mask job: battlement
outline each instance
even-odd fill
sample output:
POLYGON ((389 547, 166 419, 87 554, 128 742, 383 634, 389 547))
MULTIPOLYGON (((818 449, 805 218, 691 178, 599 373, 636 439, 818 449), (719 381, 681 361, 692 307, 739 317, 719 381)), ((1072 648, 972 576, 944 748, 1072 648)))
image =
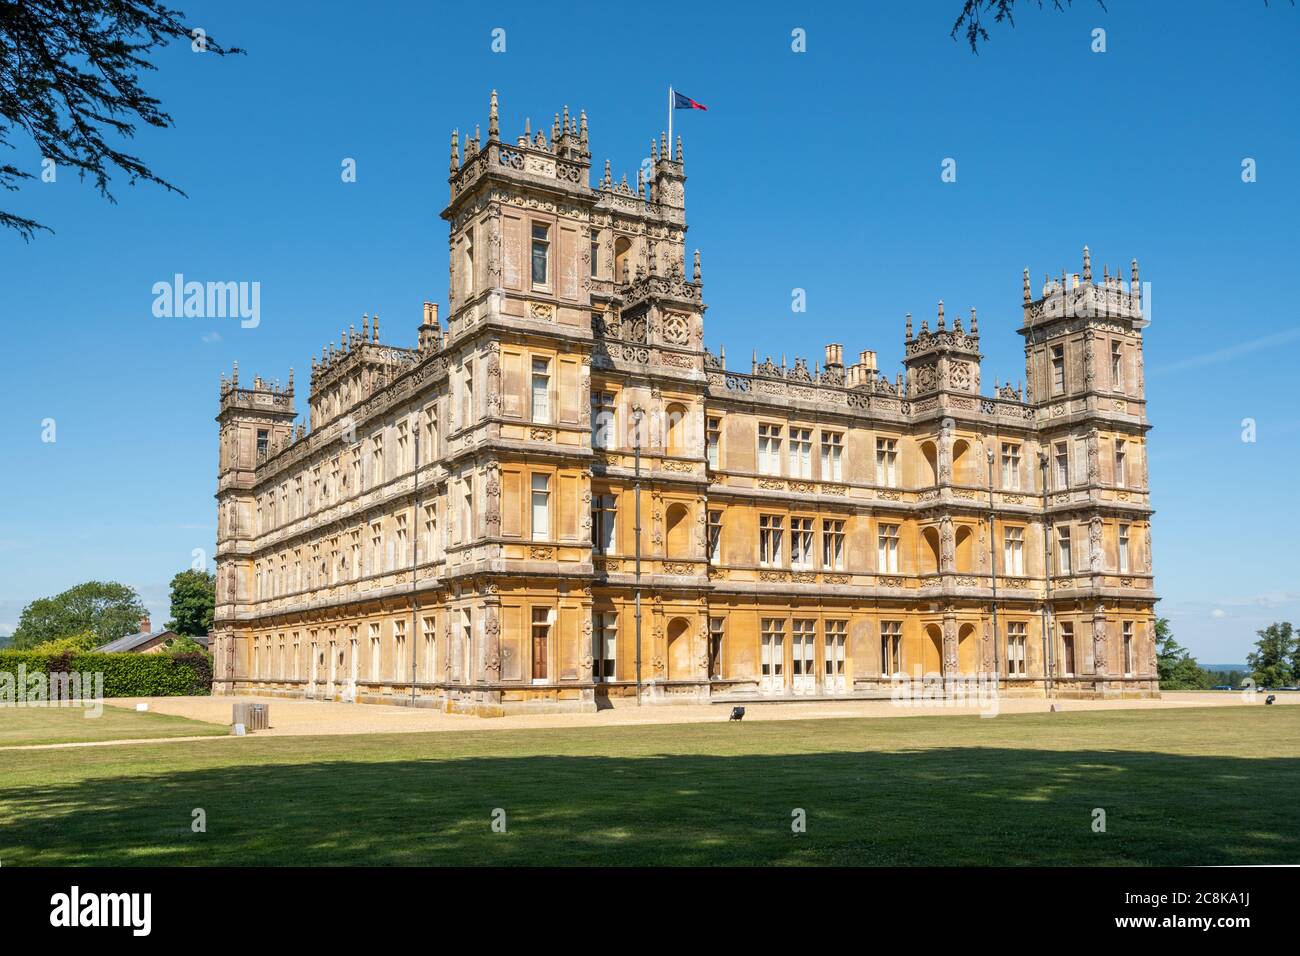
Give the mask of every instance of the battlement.
POLYGON ((1071 318, 1114 318, 1145 325, 1137 259, 1131 260, 1129 285, 1125 286, 1118 268, 1111 274, 1109 267, 1105 267, 1101 281, 1094 281, 1089 247, 1083 248, 1083 268, 1081 273, 1068 274, 1063 270, 1058 280, 1045 274, 1040 296, 1036 298, 1032 295, 1028 268, 1024 269, 1023 284, 1024 334, 1032 327, 1071 318))
POLYGON ((223 373, 220 379, 219 394, 221 411, 232 408, 294 417, 294 370, 289 368, 288 385, 281 387, 277 381, 268 382, 255 375, 252 388, 240 388, 238 361, 233 364, 232 376, 228 379, 223 373))

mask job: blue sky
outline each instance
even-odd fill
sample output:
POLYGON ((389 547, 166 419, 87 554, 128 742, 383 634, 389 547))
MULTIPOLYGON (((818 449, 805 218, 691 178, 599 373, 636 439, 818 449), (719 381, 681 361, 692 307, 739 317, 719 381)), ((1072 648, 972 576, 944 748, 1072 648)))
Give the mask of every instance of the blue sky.
MULTIPOLYGON (((1300 11, 1286 3, 1076 1, 1064 14, 1027 5, 1014 28, 1000 25, 978 57, 948 35, 961 0, 827 5, 746 3, 739 11, 607 6, 199 2, 181 0, 192 21, 249 54, 224 60, 173 47, 146 82, 176 119, 173 130, 140 132, 132 146, 189 198, 117 180, 114 206, 69 173, 0 196, 5 209, 39 218, 57 231, 29 243, 0 234, 0 304, 8 359, 0 387, 0 634, 12 630, 23 604, 93 576, 136 586, 159 621, 166 619, 168 579, 214 541, 217 380, 238 359, 242 376, 285 377, 294 365, 303 407, 311 357, 365 312, 379 312, 386 339, 411 345, 425 298, 446 302, 446 173, 450 130, 485 126, 489 90, 500 90, 503 134, 518 135, 526 115, 543 128, 564 105, 588 110, 595 167, 607 157, 630 178, 664 123, 668 83, 710 107, 675 118, 685 146, 690 245, 703 251, 708 344, 742 366, 750 354, 818 357, 825 342, 878 351, 883 372, 899 370, 904 315, 980 310, 985 382, 1021 378, 1020 273, 1075 271, 1086 242, 1097 270, 1138 257, 1155 307, 1146 343, 1157 587, 1178 637, 1206 662, 1243 661, 1259 626, 1300 615, 1294 546, 1300 526, 1293 490, 1300 422, 1290 385, 1300 333, 1293 280, 1300 207, 1300 138, 1295 121, 1300 11), (179 272, 192 279, 260 282, 261 325, 247 330, 231 319, 154 318, 152 285, 179 272), (807 315, 789 311, 794 287, 807 290, 807 315), (940 182, 943 159, 957 160, 957 182, 940 182), (806 30, 807 53, 791 52, 792 29, 806 30), (43 419, 56 419, 57 442, 41 442, 43 419), (1257 420, 1257 442, 1240 440, 1245 417, 1257 420), (1255 159, 1258 181, 1242 183, 1242 160, 1255 159), (506 52, 491 52, 493 29, 505 29, 506 52), (1106 29, 1106 53, 1091 52, 1096 27, 1106 29), (340 178, 344 159, 356 160, 357 182, 340 178)), ((38 172, 40 158, 25 144, 11 157, 38 172)))

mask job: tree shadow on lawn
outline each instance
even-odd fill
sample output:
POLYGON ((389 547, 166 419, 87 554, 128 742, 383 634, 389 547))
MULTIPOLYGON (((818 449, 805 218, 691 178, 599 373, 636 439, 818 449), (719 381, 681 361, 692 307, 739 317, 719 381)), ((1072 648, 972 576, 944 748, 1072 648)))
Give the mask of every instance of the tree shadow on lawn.
POLYGON ((1053 751, 989 748, 942 748, 917 751, 726 756, 669 755, 629 758, 589 756, 485 757, 249 765, 82 780, 71 784, 0 789, 0 853, 6 865, 536 865, 540 864, 1143 865, 1294 863, 1300 860, 1300 760, 1191 756, 1125 751, 1053 751), (206 811, 207 833, 191 832, 193 809, 206 811), (806 833, 792 833, 794 810, 806 811, 806 833), (492 832, 493 811, 505 810, 506 833, 492 832), (1094 832, 1094 807, 1106 811, 1106 833, 1094 832))

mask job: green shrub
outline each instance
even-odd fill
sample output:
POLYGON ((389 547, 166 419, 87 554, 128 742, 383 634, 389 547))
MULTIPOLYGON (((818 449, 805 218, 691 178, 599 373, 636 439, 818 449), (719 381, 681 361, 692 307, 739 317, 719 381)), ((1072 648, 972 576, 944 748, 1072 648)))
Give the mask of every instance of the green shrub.
POLYGON ((104 653, 61 651, 50 653, 27 651, 0 651, 0 674, 10 673, 16 683, 19 665, 25 665, 26 673, 102 673, 104 681, 103 694, 107 697, 170 696, 210 695, 212 682, 212 666, 210 657, 203 653, 156 654, 104 653))
POLYGON ((29 649, 34 652, 52 654, 67 652, 90 652, 103 643, 94 632, 85 631, 80 633, 45 641, 29 649))

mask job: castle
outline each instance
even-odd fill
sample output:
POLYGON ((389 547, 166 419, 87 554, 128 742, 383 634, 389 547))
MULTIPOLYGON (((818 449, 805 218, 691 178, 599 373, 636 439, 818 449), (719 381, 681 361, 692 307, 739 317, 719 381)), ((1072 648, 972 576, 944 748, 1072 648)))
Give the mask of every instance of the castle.
POLYGON ((346 330, 313 361, 307 427, 298 423, 293 385, 221 378, 216 616, 213 631, 217 691, 414 704, 475 713, 587 709, 640 692, 645 702, 887 693, 906 674, 997 675, 1001 693, 1070 696, 1157 695, 1142 346, 1142 296, 1136 260, 1128 283, 1108 271, 1096 281, 1086 247, 1081 273, 1047 280, 1036 296, 1024 274, 1025 383, 982 392, 977 314, 906 323, 904 374, 889 382, 868 350, 847 366, 839 344, 814 361, 754 362, 742 372, 705 348, 700 253, 687 260, 682 142, 653 142, 648 176, 614 182, 608 161, 593 188, 586 116, 557 115, 551 129, 502 138, 493 91, 486 138, 451 136, 449 224, 450 288, 445 327, 427 302, 414 349, 382 343, 378 315, 346 330))

